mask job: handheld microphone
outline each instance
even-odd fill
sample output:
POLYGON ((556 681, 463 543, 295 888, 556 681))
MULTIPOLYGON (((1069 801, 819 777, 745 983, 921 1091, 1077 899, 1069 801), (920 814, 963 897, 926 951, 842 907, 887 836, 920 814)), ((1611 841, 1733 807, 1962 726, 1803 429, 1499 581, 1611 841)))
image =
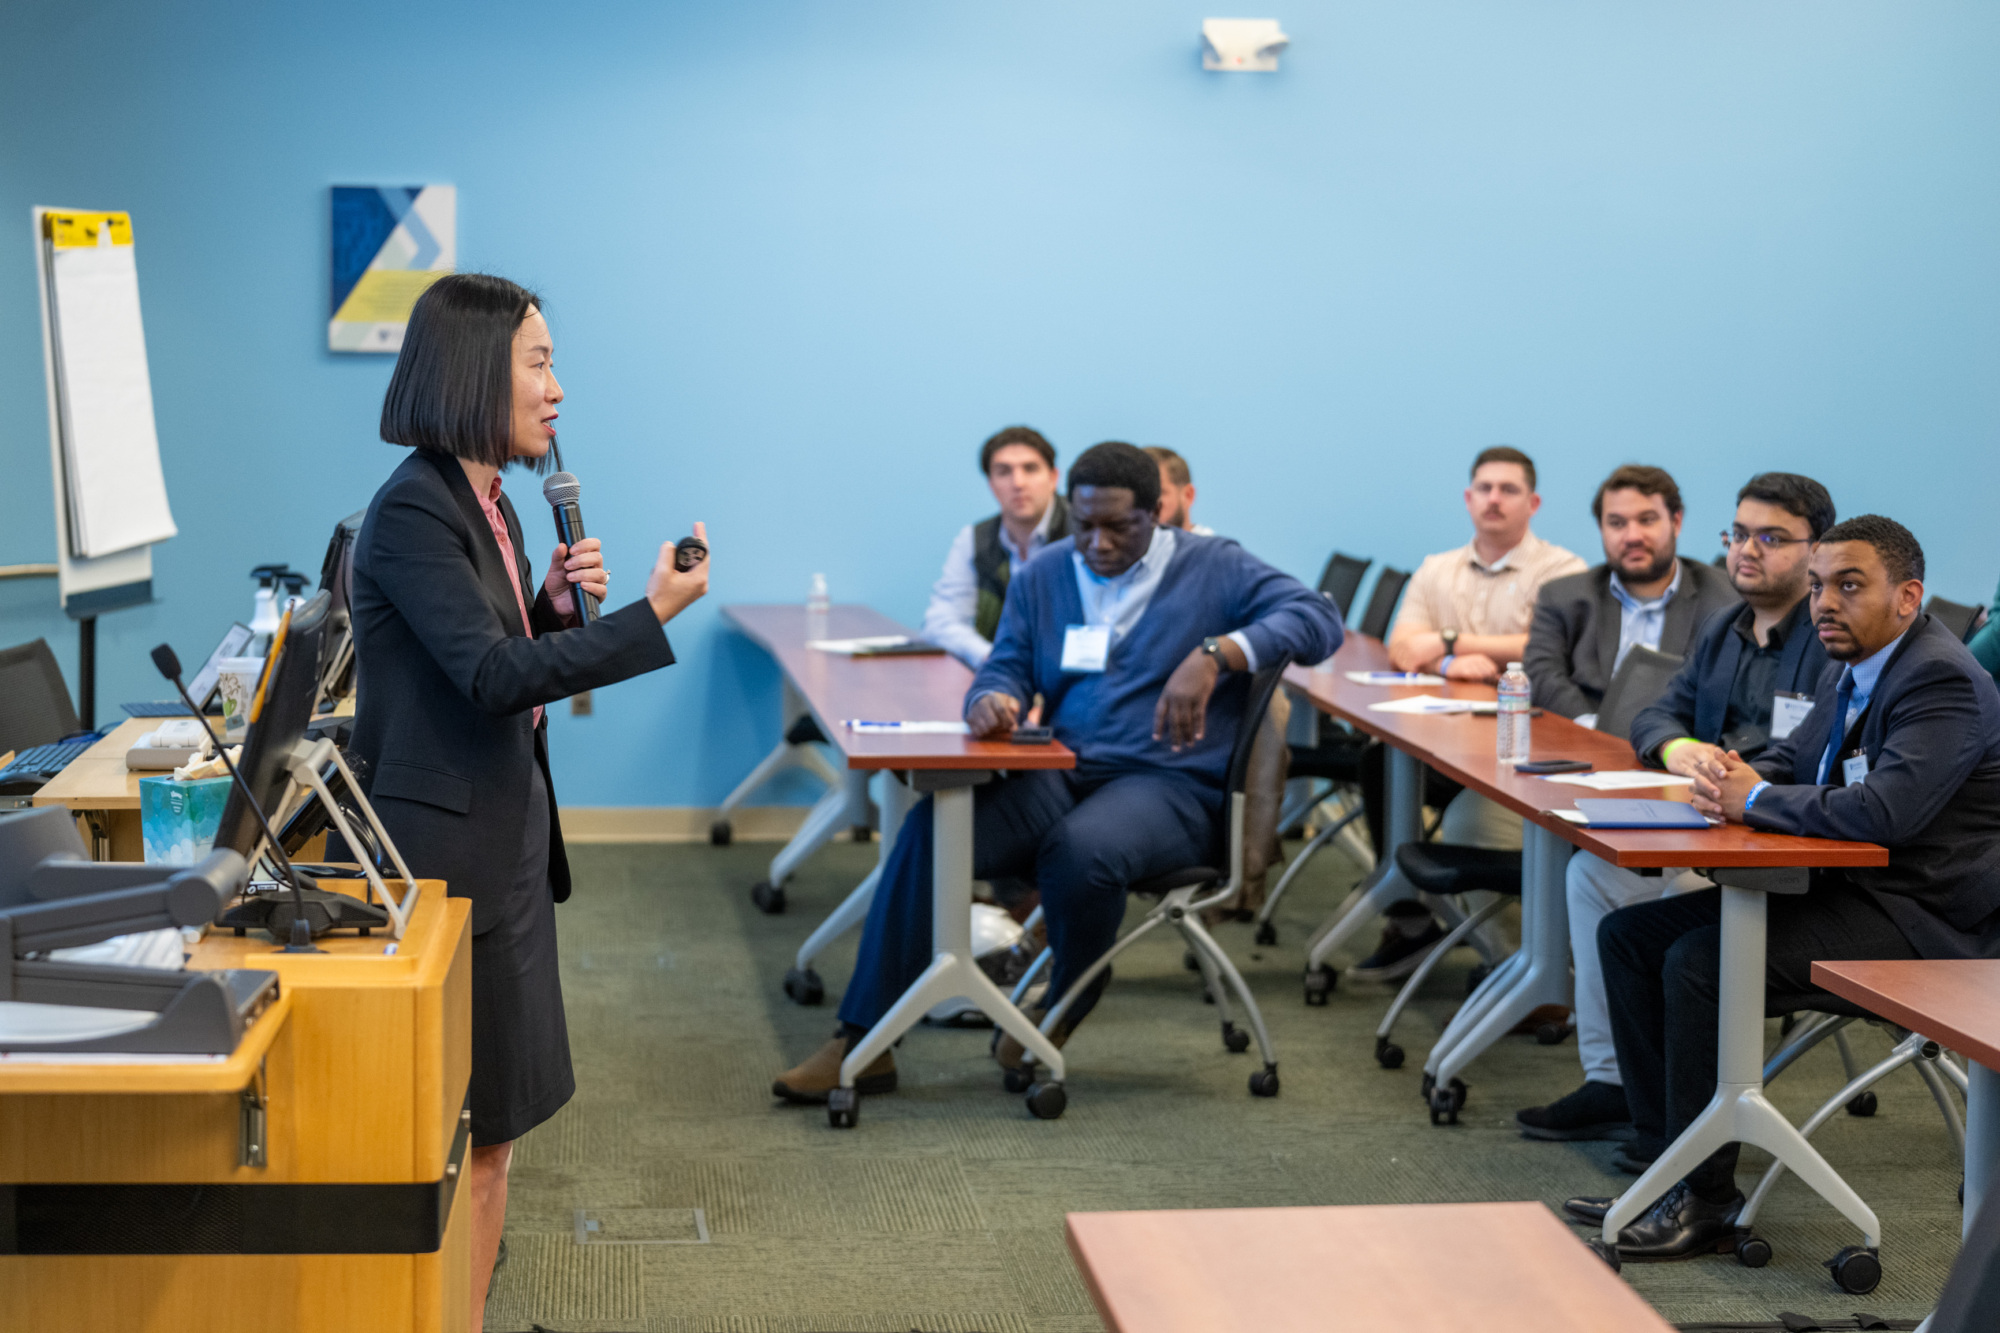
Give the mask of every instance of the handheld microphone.
POLYGON ((324 952, 313 945, 298 873, 293 868, 257 799, 209 725, 206 718, 190 697, 181 679, 181 664, 171 645, 161 644, 152 650, 151 659, 162 675, 172 683, 192 714, 199 720, 224 763, 237 789, 254 815, 270 849, 292 890, 295 914, 291 929, 291 941, 283 952, 308 953, 324 952))
MULTIPOLYGON (((580 484, 575 476, 565 471, 558 471, 547 477, 542 486, 544 497, 552 507, 558 539, 572 550, 586 536, 580 510, 580 484)), ((571 591, 577 605, 581 623, 587 624, 599 617, 598 600, 579 584, 571 584, 571 591)))

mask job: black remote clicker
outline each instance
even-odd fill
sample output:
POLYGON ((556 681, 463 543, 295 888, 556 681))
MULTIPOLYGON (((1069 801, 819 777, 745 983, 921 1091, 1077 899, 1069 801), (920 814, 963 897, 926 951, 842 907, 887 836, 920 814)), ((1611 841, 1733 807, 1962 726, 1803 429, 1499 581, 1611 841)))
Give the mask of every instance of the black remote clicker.
POLYGON ((676 544, 675 557, 675 567, 677 571, 687 572, 707 558, 708 548, 701 539, 690 536, 683 539, 676 544))

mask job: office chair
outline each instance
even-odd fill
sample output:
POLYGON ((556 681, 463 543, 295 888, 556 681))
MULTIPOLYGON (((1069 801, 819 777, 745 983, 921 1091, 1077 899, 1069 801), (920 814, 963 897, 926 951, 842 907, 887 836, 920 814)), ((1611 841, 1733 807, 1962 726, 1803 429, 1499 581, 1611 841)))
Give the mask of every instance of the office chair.
POLYGON ((1398 601, 1411 576, 1409 573, 1385 566, 1378 576, 1367 607, 1357 627, 1359 633, 1378 639, 1385 637, 1398 601))
POLYGON ((1344 622, 1349 615, 1351 604, 1367 570, 1372 565, 1372 558, 1356 558, 1337 551, 1330 556, 1318 583, 1318 590, 1332 599, 1344 622))
MULTIPOLYGON (((1077 997, 1087 992, 1120 953, 1164 923, 1173 925, 1195 957, 1208 993, 1217 1007, 1224 1047, 1235 1054, 1247 1050, 1254 1035, 1264 1066, 1249 1077, 1250 1093, 1267 1098, 1279 1092, 1277 1062, 1261 1012, 1240 973, 1200 921, 1203 910, 1229 901, 1240 890, 1244 874, 1246 788, 1251 750, 1289 659, 1283 657, 1260 668, 1253 676, 1228 771, 1224 809, 1227 870, 1203 865, 1184 867, 1129 886, 1129 893, 1159 899, 1143 920, 1100 957, 1047 1011, 1040 1030, 1051 1035, 1077 997), (1233 994, 1251 1028, 1248 1033, 1236 1026, 1230 998, 1233 994)), ((1010 998, 1018 1006, 1053 958, 1046 947, 1018 982, 1010 998)), ((1025 1091, 1036 1079, 1029 1061, 1004 1075, 1009 1092, 1025 1091)))
POLYGON ((82 729, 59 668, 45 639, 39 639, 0 651, 0 753, 20 751, 59 740, 82 729))
POLYGON ((1924 607, 1925 611, 1938 620, 1962 642, 1969 639, 1978 625, 1981 607, 1964 605, 1933 595, 1924 607))
POLYGON ((1634 644, 1619 666, 1606 690, 1597 713, 1596 730, 1626 740, 1637 714, 1663 696, 1683 661, 1681 657, 1634 644))

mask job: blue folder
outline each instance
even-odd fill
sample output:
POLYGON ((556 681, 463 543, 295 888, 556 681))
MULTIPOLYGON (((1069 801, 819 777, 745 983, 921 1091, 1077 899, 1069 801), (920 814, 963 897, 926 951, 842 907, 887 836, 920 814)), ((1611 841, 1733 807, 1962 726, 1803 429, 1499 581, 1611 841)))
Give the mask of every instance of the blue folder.
POLYGON ((1703 829, 1709 827, 1705 818, 1689 803, 1655 799, 1578 799, 1574 804, 1586 817, 1588 827, 1598 829, 1703 829))

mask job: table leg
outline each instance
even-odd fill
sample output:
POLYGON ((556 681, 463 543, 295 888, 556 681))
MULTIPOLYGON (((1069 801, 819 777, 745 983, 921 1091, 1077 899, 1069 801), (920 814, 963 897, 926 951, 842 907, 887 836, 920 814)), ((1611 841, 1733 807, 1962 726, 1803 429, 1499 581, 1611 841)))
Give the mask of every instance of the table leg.
POLYGON ((1962 1226, 1969 1228, 1983 1203, 2000 1179, 2000 1126, 2000 1072, 1974 1061, 1967 1060, 1968 1077, 1965 1154, 1965 1192, 1962 1226))
MULTIPOLYGON (((726 824, 732 812, 762 786, 780 773, 792 768, 804 768, 831 788, 839 783, 839 773, 816 744, 793 745, 781 738, 777 745, 732 791, 715 811, 718 824, 726 824)), ((780 726, 781 736, 811 710, 788 679, 782 682, 780 726)))
MULTIPOLYGON (((794 974, 786 978, 786 990, 796 999, 801 998, 794 984, 796 979, 798 990, 809 992, 821 989, 819 979, 813 972, 813 962, 832 942, 865 919, 882 872, 894 847, 902 821, 915 799, 914 792, 892 772, 883 771, 882 775, 883 791, 879 807, 882 813, 882 824, 877 864, 851 893, 812 933, 800 947, 796 956, 794 974)), ((817 997, 801 1003, 819 1003, 817 997)))
POLYGON ((851 1090, 859 1073, 940 1003, 955 999, 968 999, 1002 1029, 1017 1038, 1043 1069, 1042 1086, 1061 1084, 1065 1070, 1062 1054, 979 967, 972 953, 970 922, 973 858, 973 787, 992 778, 989 772, 921 770, 912 774, 917 790, 934 792, 933 931, 934 958, 929 966, 880 1021, 850 1050, 841 1067, 841 1088, 851 1090))
POLYGON ((1524 827, 1522 943, 1510 960, 1504 987, 1498 971, 1453 1017, 1426 1060, 1425 1068, 1437 1085, 1447 1085, 1470 1063, 1538 1007, 1555 1004, 1567 1005, 1571 1001, 1565 870, 1572 847, 1567 841, 1531 822, 1524 827))
MULTIPOLYGON (((1880 1243, 1879 1222, 1873 1212, 1800 1133, 1764 1096, 1762 1076, 1764 1033, 1766 907, 1763 890, 1729 885, 1728 878, 1754 878, 1756 872, 1719 872, 1722 884, 1718 1086, 1713 1100, 1680 1137, 1613 1204, 1604 1219, 1602 1242, 1613 1246, 1620 1231, 1715 1150, 1735 1141, 1767 1150, 1862 1231, 1865 1245, 1874 1250, 1880 1243)), ((1968 1204, 1973 1197, 1968 1179, 1968 1204)))
POLYGON ((1387 846, 1379 851, 1375 873, 1364 894, 1352 899, 1315 936, 1308 953, 1307 968, 1309 974, 1324 966, 1326 958, 1369 925, 1391 902, 1417 897, 1417 890, 1401 874, 1394 863, 1394 849, 1421 836, 1423 764, 1413 756, 1391 746, 1387 752, 1384 840, 1387 846))
POLYGON ((839 780, 812 808, 798 832, 787 842, 770 863, 767 882, 773 889, 781 889, 802 862, 830 842, 843 828, 868 823, 869 807, 867 788, 869 776, 868 770, 848 770, 839 775, 839 780))

